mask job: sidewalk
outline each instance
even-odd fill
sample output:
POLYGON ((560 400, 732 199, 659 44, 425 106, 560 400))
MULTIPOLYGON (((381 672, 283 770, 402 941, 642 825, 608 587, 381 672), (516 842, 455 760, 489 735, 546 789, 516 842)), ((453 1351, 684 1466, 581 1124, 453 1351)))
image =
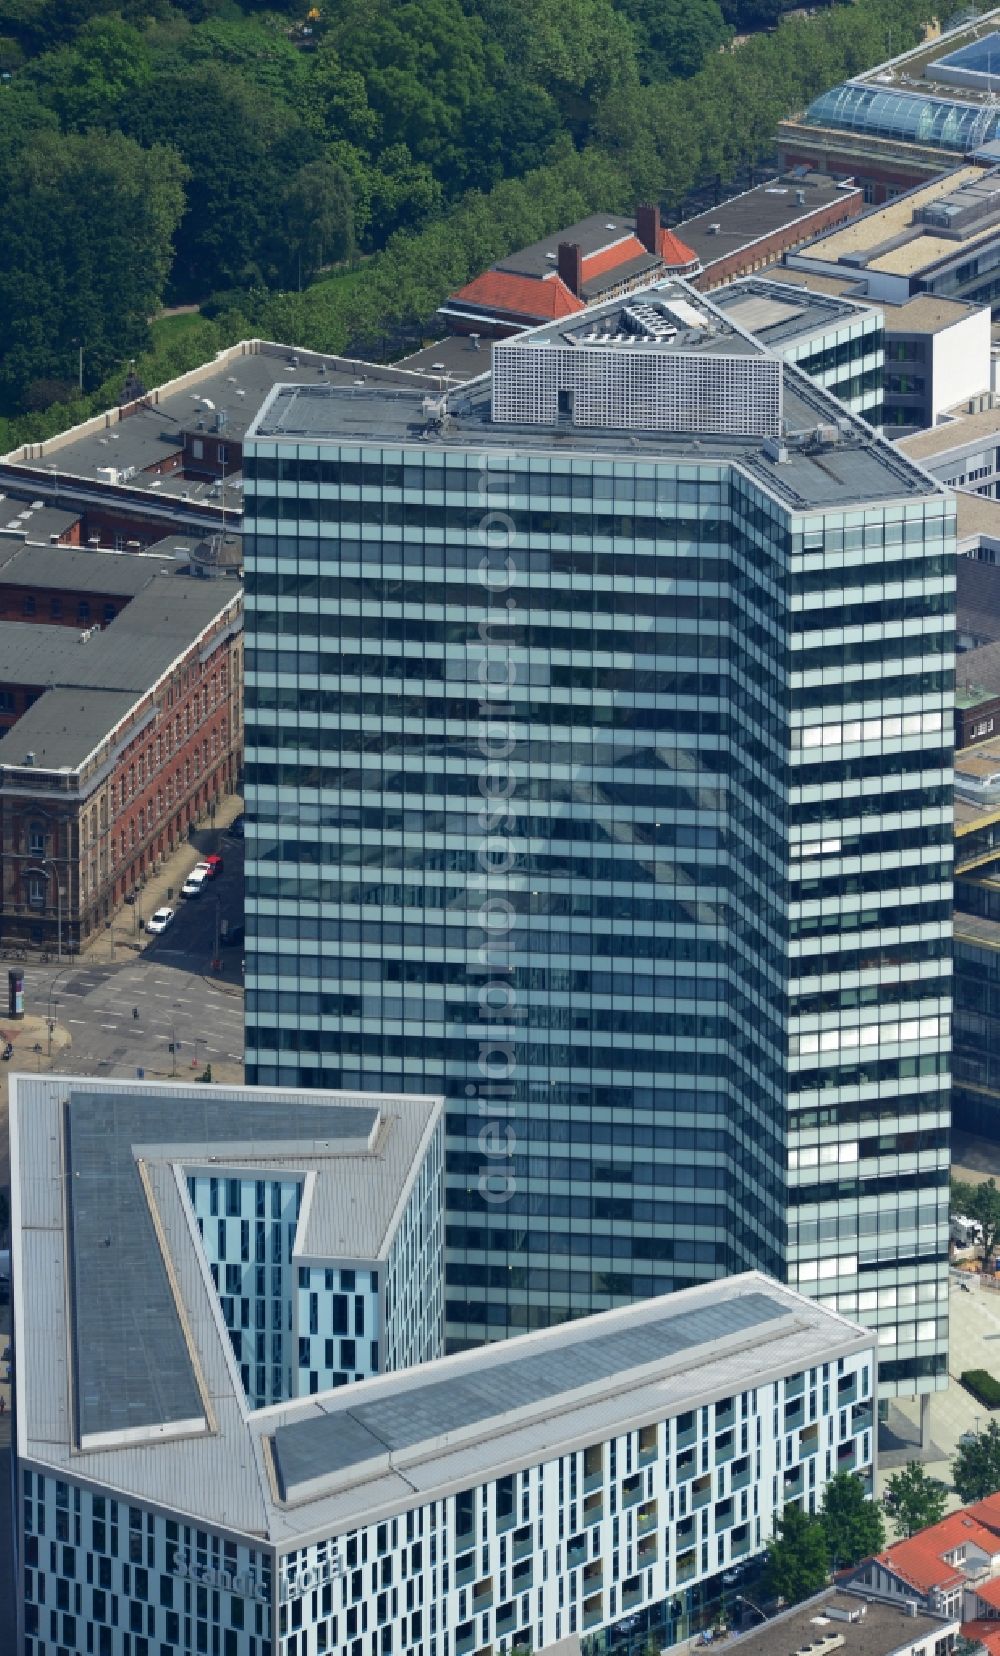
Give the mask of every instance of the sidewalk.
POLYGON ((123 906, 108 929, 93 936, 82 948, 80 958, 94 963, 124 958, 145 948, 151 939, 144 929, 146 921, 159 907, 168 905, 176 908, 180 889, 195 864, 207 855, 218 851, 223 833, 244 810, 242 796, 233 793, 218 803, 213 817, 207 816, 195 826, 192 837, 181 842, 155 873, 147 878, 138 892, 135 904, 123 906))
POLYGON ((996 1374, 1000 1369, 1000 1293, 981 1287, 975 1275, 968 1278, 969 1292, 962 1291, 956 1273, 949 1273, 949 1382, 947 1390, 932 1395, 930 1423, 931 1444, 927 1452, 919 1449, 919 1402, 908 1398, 894 1398, 891 1407, 891 1424, 903 1450, 912 1444, 912 1452, 896 1456, 893 1448, 879 1458, 878 1487, 880 1493, 899 1461, 920 1460, 926 1473, 949 1486, 948 1510, 953 1510, 961 1504, 951 1488, 951 1465, 963 1432, 979 1432, 988 1424, 989 1414, 960 1384, 958 1377, 965 1369, 980 1367, 996 1374))

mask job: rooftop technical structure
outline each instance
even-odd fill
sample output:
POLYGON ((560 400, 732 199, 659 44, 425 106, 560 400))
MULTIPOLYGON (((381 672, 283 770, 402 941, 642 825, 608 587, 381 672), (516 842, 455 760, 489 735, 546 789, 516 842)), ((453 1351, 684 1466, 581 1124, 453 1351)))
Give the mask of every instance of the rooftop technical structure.
POLYGON ((495 422, 549 425, 564 419, 575 426, 775 437, 781 430, 783 374, 780 361, 694 289, 677 282, 593 309, 579 318, 546 326, 495 345, 492 368, 492 416, 495 422))

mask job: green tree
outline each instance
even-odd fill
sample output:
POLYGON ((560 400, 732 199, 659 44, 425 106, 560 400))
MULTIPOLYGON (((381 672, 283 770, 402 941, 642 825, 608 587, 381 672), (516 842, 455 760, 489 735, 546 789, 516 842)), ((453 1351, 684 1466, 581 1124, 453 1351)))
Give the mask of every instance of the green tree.
POLYGON ((950 1190, 950 1208, 953 1213, 960 1213, 977 1221, 982 1226, 984 1255, 987 1260, 995 1257, 1000 1226, 1000 1191, 993 1177, 978 1184, 952 1179, 950 1190))
POLYGON ((449 190, 475 179, 476 157, 466 144, 466 126, 471 121, 481 123, 487 110, 495 110, 494 82, 504 67, 499 48, 488 43, 481 19, 465 14, 459 0, 342 0, 325 36, 324 51, 332 47, 344 70, 362 75, 369 105, 378 117, 381 140, 387 145, 405 144, 416 161, 428 160, 449 190))
POLYGON ((919 1463, 911 1460, 906 1467, 891 1475, 887 1481, 885 1503, 894 1525, 901 1535, 907 1537, 922 1529, 939 1522, 944 1515, 948 1495, 943 1485, 927 1476, 919 1463))
POLYGON ((40 100, 56 111, 63 129, 82 131, 95 126, 115 127, 123 104, 151 77, 150 56, 139 32, 119 19, 102 17, 91 20, 80 31, 73 43, 42 55, 25 70, 25 78, 36 90, 40 100))
POLYGON ((983 1432, 976 1434, 965 1434, 960 1442, 957 1454, 952 1463, 952 1480, 962 1502, 966 1504, 979 1500, 1000 1490, 1000 1423, 992 1419, 983 1432))
POLYGON ((321 141, 304 127, 297 114, 213 63, 185 72, 156 76, 123 113, 123 126, 141 143, 168 142, 176 148, 190 172, 186 210, 177 231, 171 290, 177 298, 199 298, 221 288, 249 286, 265 278, 269 246, 290 174, 321 156, 321 141))
POLYGON ((797 1503, 789 1503, 776 1521, 775 1534, 771 1542, 766 1575, 768 1591, 792 1605, 821 1589, 828 1579, 828 1560, 827 1543, 823 1525, 819 1517, 805 1513, 797 1503))
POLYGON ((867 1497, 860 1479, 853 1472, 837 1473, 826 1485, 821 1506, 820 1517, 831 1568, 854 1566, 861 1560, 881 1551, 885 1543, 885 1529, 881 1512, 876 1504, 867 1497))
POLYGON ((326 159, 308 163, 292 176, 281 198, 278 221, 280 228, 280 275, 286 283, 296 282, 299 287, 310 280, 323 265, 343 261, 351 252, 354 246, 351 186, 343 170, 326 159))
POLYGON ((586 139, 601 101, 626 89, 638 89, 638 65, 636 35, 626 15, 615 10, 610 0, 482 0, 484 20, 503 50, 505 60, 521 83, 532 83, 551 95, 563 123, 578 141, 586 139))
POLYGON ((634 25, 639 45, 639 59, 645 78, 654 81, 666 81, 676 77, 688 77, 700 70, 708 58, 730 39, 731 31, 716 0, 622 0, 621 9, 634 25))
POLYGON ((66 379, 75 365, 77 339, 86 343, 85 363, 94 383, 148 342, 148 317, 158 309, 170 264, 172 237, 182 211, 184 170, 176 154, 160 145, 147 152, 121 134, 91 133, 80 135, 39 134, 32 143, 0 167, 0 189, 9 217, 0 246, 0 313, 6 318, 0 342, 0 386, 7 406, 21 407, 24 388, 37 379, 66 379))

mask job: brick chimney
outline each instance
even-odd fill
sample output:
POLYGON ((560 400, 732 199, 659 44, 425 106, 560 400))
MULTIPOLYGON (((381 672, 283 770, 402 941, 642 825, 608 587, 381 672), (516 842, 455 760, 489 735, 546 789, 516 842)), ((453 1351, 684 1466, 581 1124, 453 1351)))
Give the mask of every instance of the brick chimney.
POLYGON ((659 252, 660 230, 660 210, 658 206, 650 204, 640 204, 636 211, 636 233, 639 240, 650 254, 656 256, 659 252))
POLYGON ((557 273, 567 288, 578 298, 582 298, 582 250, 579 244, 559 243, 558 248, 557 273))

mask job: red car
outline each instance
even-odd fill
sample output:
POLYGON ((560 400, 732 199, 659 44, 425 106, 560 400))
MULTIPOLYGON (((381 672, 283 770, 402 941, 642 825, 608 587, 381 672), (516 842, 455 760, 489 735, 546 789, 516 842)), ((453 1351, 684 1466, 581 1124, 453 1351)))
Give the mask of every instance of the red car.
POLYGON ((203 860, 207 866, 207 871, 206 878, 210 879, 216 877, 222 873, 224 865, 223 856, 216 854, 206 856, 203 860))

